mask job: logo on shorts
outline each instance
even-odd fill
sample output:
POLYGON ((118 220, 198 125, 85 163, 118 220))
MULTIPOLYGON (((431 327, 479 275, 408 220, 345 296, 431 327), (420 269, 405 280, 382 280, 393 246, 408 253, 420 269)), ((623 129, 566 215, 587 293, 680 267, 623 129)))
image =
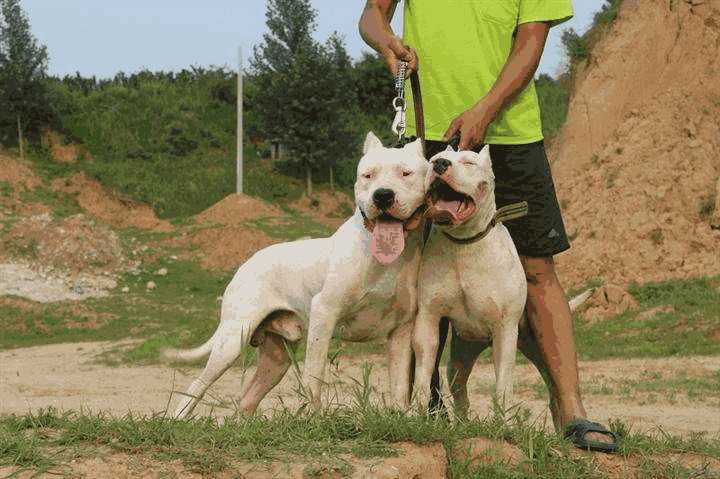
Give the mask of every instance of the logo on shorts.
POLYGON ((555 238, 559 236, 559 233, 554 229, 552 229, 548 235, 548 238, 555 238))

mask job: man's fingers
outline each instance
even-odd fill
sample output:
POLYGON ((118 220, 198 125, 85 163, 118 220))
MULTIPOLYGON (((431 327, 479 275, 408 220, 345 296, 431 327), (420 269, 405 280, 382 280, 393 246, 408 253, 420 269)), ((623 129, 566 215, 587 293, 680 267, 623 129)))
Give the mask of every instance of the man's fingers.
POLYGON ((475 137, 476 128, 473 127, 461 132, 461 136, 460 141, 458 147, 458 151, 463 150, 467 150, 471 148, 475 142, 474 135, 475 137))
POLYGON ((456 118, 456 119, 452 121, 449 127, 446 131, 443 137, 443 141, 447 142, 451 138, 452 138, 461 126, 462 125, 462 121, 460 118, 456 118))
POLYGON ((414 72, 418 71, 419 63, 419 59, 416 50, 410 47, 409 49, 411 53, 411 57, 408 63, 408 67, 407 69, 408 73, 408 77, 414 72))
POLYGON ((399 59, 407 61, 410 61, 412 56, 412 52, 410 48, 404 44, 403 44, 401 40, 397 39, 394 41, 390 42, 389 47, 397 57, 399 59))

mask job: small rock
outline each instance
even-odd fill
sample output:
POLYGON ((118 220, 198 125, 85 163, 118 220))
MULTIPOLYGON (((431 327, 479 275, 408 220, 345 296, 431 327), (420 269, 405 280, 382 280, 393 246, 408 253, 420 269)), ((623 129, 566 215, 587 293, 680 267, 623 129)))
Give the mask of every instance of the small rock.
POLYGON ((161 276, 165 276, 168 274, 168 270, 165 268, 160 268, 156 273, 156 275, 161 276))
POLYGON ((178 260, 178 257, 175 255, 171 255, 170 258, 171 260, 176 261, 178 260))
POLYGON ((126 287, 123 287, 121 291, 123 292, 121 293, 129 293, 130 290, 128 286, 124 286, 126 287))
POLYGON ((149 291, 155 290, 157 286, 155 282, 151 281, 149 281, 148 283, 147 281, 146 289, 149 291))

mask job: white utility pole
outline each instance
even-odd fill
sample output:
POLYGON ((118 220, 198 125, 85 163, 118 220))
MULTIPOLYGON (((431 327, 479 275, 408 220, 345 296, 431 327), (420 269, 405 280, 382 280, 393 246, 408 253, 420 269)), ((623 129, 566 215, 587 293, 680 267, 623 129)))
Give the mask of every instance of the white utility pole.
POLYGON ((238 47, 238 59, 237 92, 237 142, 236 165, 236 193, 243 193, 243 64, 242 47, 238 47))

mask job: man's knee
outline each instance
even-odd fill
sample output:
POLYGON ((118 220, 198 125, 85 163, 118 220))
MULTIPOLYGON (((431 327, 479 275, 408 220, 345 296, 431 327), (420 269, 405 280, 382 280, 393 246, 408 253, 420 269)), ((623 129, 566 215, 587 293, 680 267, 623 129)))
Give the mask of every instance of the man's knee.
POLYGON ((550 285, 558 282, 555 270, 554 260, 552 256, 540 257, 521 256, 520 258, 524 269, 527 281, 529 286, 535 286, 550 285))

